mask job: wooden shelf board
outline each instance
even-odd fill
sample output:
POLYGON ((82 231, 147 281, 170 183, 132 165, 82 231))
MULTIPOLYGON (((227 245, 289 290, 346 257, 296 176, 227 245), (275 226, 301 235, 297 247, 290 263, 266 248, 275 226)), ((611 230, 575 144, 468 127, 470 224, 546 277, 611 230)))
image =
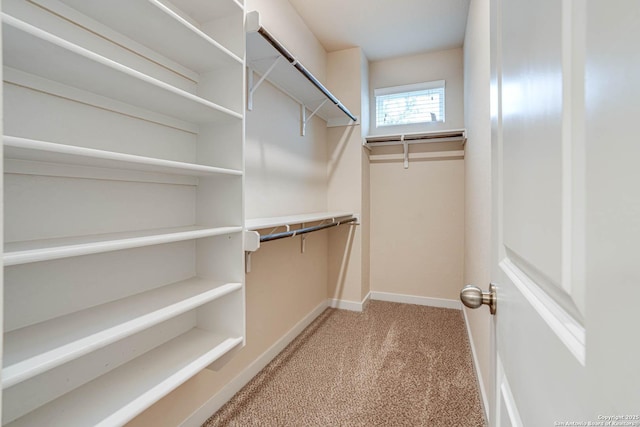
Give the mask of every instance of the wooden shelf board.
POLYGON ((242 227, 222 227, 210 228, 198 226, 188 226, 130 232, 51 239, 6 243, 3 257, 5 266, 50 260, 148 246, 202 238, 233 233, 242 231, 242 227))
POLYGON ((2 376, 3 389, 9 387, 126 337, 238 290, 243 286, 239 283, 222 284, 199 278, 192 278, 132 296, 9 332, 4 334, 4 352, 2 376))
POLYGON ((2 14, 3 27, 4 65, 38 76, 152 111, 193 123, 210 123, 242 118, 242 114, 221 106, 144 74, 78 46, 6 14, 2 14))
POLYGON ((5 159, 14 159, 44 162, 117 169, 195 176, 208 176, 217 174, 230 175, 241 175, 243 171, 154 158, 61 144, 9 136, 3 136, 4 154, 5 159))
POLYGON ((315 222, 335 218, 353 217, 353 213, 349 212, 321 212, 319 213, 315 213, 291 215, 278 217, 260 218, 249 219, 245 220, 245 226, 247 230, 257 230, 282 226, 315 222))
POLYGON ((69 427, 93 425, 104 427, 124 424, 229 351, 243 342, 243 337, 225 337, 196 328, 190 331, 66 394, 16 420, 8 425, 13 427, 41 425, 57 425, 69 427))

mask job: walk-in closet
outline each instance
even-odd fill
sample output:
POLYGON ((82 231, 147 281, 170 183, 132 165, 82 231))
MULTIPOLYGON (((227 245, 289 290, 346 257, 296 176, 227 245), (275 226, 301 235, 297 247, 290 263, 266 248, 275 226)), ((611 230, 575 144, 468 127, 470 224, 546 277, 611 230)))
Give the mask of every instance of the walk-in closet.
POLYGON ((628 0, 618 9, 585 2, 529 2, 520 0, 44 0, 2 0, 2 226, 3 235, 1 417, 3 426, 100 427, 329 426, 542 426, 633 412, 630 402, 640 380, 637 370, 622 372, 638 344, 611 355, 602 351, 629 334, 631 303, 640 298, 631 281, 625 250, 637 225, 638 199, 628 187, 638 175, 600 187, 593 180, 613 180, 638 147, 601 151, 595 137, 629 141, 617 121, 633 113, 638 85, 616 92, 627 76, 599 80, 599 76, 640 70, 637 49, 607 50, 638 37, 640 8, 628 0), (612 277, 610 294, 594 301, 603 271, 612 277), (632 230, 611 244, 623 222, 632 230), (599 101, 603 80, 612 94, 599 101), (620 277, 608 269, 615 257, 620 277), (614 98, 624 105, 602 108, 614 98), (612 166, 604 173, 593 164, 612 166))

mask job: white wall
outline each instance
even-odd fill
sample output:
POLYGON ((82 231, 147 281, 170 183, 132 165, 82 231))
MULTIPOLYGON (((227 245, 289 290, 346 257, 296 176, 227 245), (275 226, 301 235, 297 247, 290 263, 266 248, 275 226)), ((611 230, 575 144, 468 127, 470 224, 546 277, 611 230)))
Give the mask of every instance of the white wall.
POLYGON ((441 299, 456 300, 462 285, 464 238, 464 161, 460 159, 442 159, 426 161, 411 161, 409 168, 405 170, 401 162, 389 162, 371 163, 371 291, 441 299))
POLYGON ((401 57, 385 60, 370 62, 370 127, 369 134, 374 135, 451 129, 464 128, 463 80, 463 55, 461 47, 446 50, 401 57), (436 80, 445 80, 446 95, 445 100, 445 123, 432 123, 397 126, 375 127, 375 98, 372 92, 377 88, 396 86, 436 80))
MULTIPOLYGON (((405 170, 401 161, 372 161, 370 167, 371 222, 371 291, 452 300, 456 300, 463 281, 464 223, 464 162, 459 156, 455 158, 446 157, 424 161, 410 161, 409 168, 405 170)), ((463 79, 462 48, 439 51, 369 63, 371 134, 385 134, 409 131, 463 128, 463 79), (372 94, 375 88, 401 85, 441 79, 446 80, 446 122, 407 126, 398 126, 375 129, 375 101, 372 94)), ((461 143, 411 146, 410 151, 462 150, 461 143)), ((400 146, 374 148, 373 154, 400 154, 403 150, 400 146)))
MULTIPOLYGON (((475 0, 470 3, 464 48, 465 86, 465 125, 468 135, 465 158, 465 248, 464 281, 468 284, 474 284, 486 290, 490 282, 491 254, 491 124, 489 99, 490 91, 490 20, 488 0, 475 0)), ((490 347, 490 331, 491 319, 486 309, 472 310, 465 308, 465 315, 468 322, 481 389, 487 410, 492 406, 493 386, 490 347)))
MULTIPOLYGON (((328 206, 331 211, 347 211, 361 215, 361 226, 342 226, 330 231, 329 275, 328 292, 329 298, 357 304, 361 303, 367 294, 369 286, 368 268, 369 256, 368 223, 368 195, 364 193, 369 184, 365 170, 368 165, 363 157, 362 130, 360 125, 344 127, 335 127, 328 130, 327 144, 329 151, 328 174, 328 206)), ((327 86, 356 116, 362 116, 362 89, 367 87, 366 78, 366 58, 360 48, 353 48, 328 53, 327 86)))
POLYGON ((325 122, 315 116, 307 126, 306 136, 300 136, 300 107, 286 95, 265 81, 254 94, 253 111, 248 111, 246 117, 245 174, 245 218, 252 218, 278 216, 302 213, 327 211, 327 151, 326 140, 327 130, 325 122))

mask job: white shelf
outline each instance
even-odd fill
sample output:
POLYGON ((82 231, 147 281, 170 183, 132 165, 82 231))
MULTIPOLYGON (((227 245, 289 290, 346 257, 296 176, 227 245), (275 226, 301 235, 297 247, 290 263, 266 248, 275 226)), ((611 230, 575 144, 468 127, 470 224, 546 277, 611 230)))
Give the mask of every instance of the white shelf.
POLYGON ((277 217, 249 219, 245 220, 245 228, 248 230, 257 230, 276 227, 321 221, 329 219, 333 219, 349 217, 353 216, 353 213, 347 212, 323 212, 319 213, 301 214, 277 217))
POLYGON ((9 136, 3 136, 4 154, 5 158, 64 164, 99 167, 103 168, 122 169, 151 172, 196 176, 206 176, 218 174, 229 175, 242 175, 242 171, 167 160, 100 150, 41 141, 9 136))
MULTIPOLYGON (((204 22, 234 13, 240 14, 243 10, 232 0, 209 2, 185 2, 190 16, 185 18, 158 0, 139 1, 123 0, 97 1, 75 0, 63 0, 66 4, 134 40, 175 61, 198 73, 204 73, 220 67, 235 65, 242 66, 242 59, 200 30, 197 22, 189 22, 197 19, 204 22)), ((179 1, 172 2, 180 7, 179 1)))
MULTIPOLYGON (((244 7, 241 2, 234 0, 216 0, 215 2, 198 0, 160 0, 165 4, 170 3, 180 10, 190 18, 200 24, 202 24, 224 17, 228 16, 238 11, 244 11, 244 7)), ((74 0, 78 2, 83 0, 74 0)), ((121 0, 127 2, 127 0, 121 0)))
POLYGON ((428 143, 451 142, 460 141, 463 145, 466 141, 466 129, 453 129, 451 130, 409 133, 402 133, 383 135, 377 135, 367 136, 363 144, 369 148, 384 146, 401 145, 405 142, 408 144, 421 144, 428 143))
POLYGON ((160 81, 67 41, 3 13, 3 43, 4 65, 16 69, 70 86, 192 123, 210 123, 232 119, 242 119, 241 114, 160 81))
POLYGON ((52 239, 5 243, 3 259, 5 267, 7 266, 86 255, 126 249, 183 241, 234 233, 242 231, 242 227, 224 227, 210 228, 193 226, 131 232, 52 239))
MULTIPOLYGON (((305 68, 291 55, 289 59, 282 55, 261 33, 267 31, 260 25, 258 13, 254 11, 247 14, 247 35, 246 44, 247 66, 263 77, 268 72, 266 79, 292 98, 313 111, 324 101, 328 101, 315 113, 330 125, 346 125, 352 123, 351 118, 337 105, 341 102, 331 94, 332 100, 326 95, 295 66, 305 68), (278 58, 278 64, 269 72, 276 58, 278 58)), ((275 43, 284 49, 281 44, 273 39, 275 43)), ((315 77, 310 77, 317 81, 315 77)))
MULTIPOLYGON (((465 150, 454 150, 450 151, 443 151, 419 153, 408 153, 408 158, 409 160, 446 159, 463 159, 465 154, 465 150)), ((405 158, 402 152, 397 154, 370 154, 369 158, 371 162, 402 161, 405 158)))
POLYGON ((63 426, 68 427, 93 426, 110 427, 124 424, 229 351, 243 342, 243 337, 225 337, 195 328, 190 331, 114 370, 78 388, 18 419, 9 425, 14 427, 23 426, 63 426))
POLYGON ((172 284, 123 299, 94 307, 10 332, 4 335, 4 367, 2 371, 2 387, 6 388, 126 337, 240 289, 241 283, 222 284, 199 278, 193 278, 172 284))

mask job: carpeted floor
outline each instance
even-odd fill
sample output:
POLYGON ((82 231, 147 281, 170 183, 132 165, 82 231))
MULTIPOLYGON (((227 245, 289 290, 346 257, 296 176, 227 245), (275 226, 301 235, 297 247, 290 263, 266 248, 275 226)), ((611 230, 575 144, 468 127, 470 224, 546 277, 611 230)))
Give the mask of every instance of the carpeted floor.
POLYGON ((422 306, 371 301, 363 313, 328 309, 250 382, 202 426, 222 426, 485 426, 463 318, 460 311, 422 306))

